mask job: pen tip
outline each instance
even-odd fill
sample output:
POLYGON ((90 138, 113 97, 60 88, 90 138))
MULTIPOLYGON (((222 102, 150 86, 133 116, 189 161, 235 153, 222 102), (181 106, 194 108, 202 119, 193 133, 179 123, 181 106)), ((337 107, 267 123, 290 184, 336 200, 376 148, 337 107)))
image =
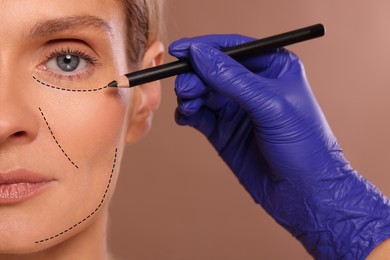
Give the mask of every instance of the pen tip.
POLYGON ((106 85, 109 87, 117 87, 118 86, 118 82, 114 80, 114 81, 111 82, 106 85))

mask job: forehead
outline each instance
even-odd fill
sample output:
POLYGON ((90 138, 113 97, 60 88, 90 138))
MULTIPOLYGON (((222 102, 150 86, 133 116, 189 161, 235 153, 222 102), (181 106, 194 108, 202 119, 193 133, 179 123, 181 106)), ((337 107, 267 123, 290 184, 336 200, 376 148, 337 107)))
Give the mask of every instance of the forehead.
POLYGON ((108 33, 112 37, 117 37, 121 34, 125 34, 125 13, 122 6, 122 2, 118 0, 43 0, 0 0, 0 21, 2 25, 0 28, 0 33, 3 39, 11 39, 23 37, 41 37, 61 31, 82 30, 96 31, 96 33, 108 33))

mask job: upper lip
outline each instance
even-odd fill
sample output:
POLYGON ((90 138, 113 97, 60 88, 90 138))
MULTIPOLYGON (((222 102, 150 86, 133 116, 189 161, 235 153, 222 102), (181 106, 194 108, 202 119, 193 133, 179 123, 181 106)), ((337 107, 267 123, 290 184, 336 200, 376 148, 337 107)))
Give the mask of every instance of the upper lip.
POLYGON ((47 182, 53 180, 53 179, 47 177, 42 174, 30 170, 24 169, 15 169, 17 170, 1 171, 0 172, 0 185, 7 185, 21 183, 38 183, 47 182))

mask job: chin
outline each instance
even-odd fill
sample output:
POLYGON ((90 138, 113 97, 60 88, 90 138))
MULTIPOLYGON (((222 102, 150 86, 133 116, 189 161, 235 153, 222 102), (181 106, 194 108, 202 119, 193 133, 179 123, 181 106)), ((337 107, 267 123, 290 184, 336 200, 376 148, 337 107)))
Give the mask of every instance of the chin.
POLYGON ((23 236, 17 235, 14 239, 1 236, 0 243, 0 259, 2 259, 1 256, 8 255, 24 255, 35 254, 48 249, 55 247, 63 241, 61 240, 52 241, 45 243, 38 244, 34 242, 33 238, 29 236, 23 236))

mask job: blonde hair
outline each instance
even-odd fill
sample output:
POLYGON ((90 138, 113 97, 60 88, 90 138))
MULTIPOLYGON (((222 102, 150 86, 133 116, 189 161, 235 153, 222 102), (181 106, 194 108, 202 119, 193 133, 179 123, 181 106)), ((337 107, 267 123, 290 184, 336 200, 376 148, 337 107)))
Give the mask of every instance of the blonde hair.
POLYGON ((127 38, 127 51, 128 65, 132 68, 136 68, 139 64, 146 50, 151 44, 162 36, 163 27, 162 14, 163 0, 123 0, 125 8, 126 14, 127 38))

